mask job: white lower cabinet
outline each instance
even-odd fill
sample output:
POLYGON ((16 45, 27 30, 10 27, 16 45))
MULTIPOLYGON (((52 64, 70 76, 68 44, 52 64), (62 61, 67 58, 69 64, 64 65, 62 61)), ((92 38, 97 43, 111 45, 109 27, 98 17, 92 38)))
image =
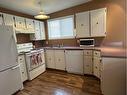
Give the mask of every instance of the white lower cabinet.
POLYGON ((48 68, 55 69, 55 61, 54 54, 54 50, 46 50, 46 67, 48 68))
POLYGON ((94 51, 90 50, 84 50, 84 74, 88 74, 92 75, 93 73, 93 59, 92 61, 93 57, 93 53, 92 52, 94 51))
POLYGON ((47 68, 49 68, 61 70, 65 70, 65 57, 64 50, 46 50, 46 58, 47 68))
POLYGON ((100 78, 101 76, 100 75, 100 70, 101 72, 100 68, 101 62, 101 58, 100 54, 101 56, 100 51, 94 51, 93 56, 94 54, 93 61, 93 72, 96 77, 100 78))
POLYGON ((66 68, 67 72, 78 74, 84 75, 83 74, 83 50, 67 50, 65 51, 66 61, 66 68))
POLYGON ((55 50, 55 61, 56 69, 63 70, 65 70, 65 55, 64 50, 55 50))
POLYGON ((22 82, 26 81, 28 78, 26 66, 25 60, 25 56, 23 55, 19 55, 18 58, 18 62, 20 65, 20 70, 21 74, 22 82))

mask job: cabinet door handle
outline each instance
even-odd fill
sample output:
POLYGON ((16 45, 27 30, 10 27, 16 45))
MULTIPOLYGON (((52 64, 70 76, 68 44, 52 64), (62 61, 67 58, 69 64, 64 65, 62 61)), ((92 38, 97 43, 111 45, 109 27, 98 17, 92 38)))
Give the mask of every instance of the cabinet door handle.
POLYGON ((100 63, 102 63, 102 59, 100 59, 100 63))
POLYGON ((81 26, 84 26, 84 24, 81 24, 81 26))
POLYGON ((61 61, 59 58, 58 61, 61 61))

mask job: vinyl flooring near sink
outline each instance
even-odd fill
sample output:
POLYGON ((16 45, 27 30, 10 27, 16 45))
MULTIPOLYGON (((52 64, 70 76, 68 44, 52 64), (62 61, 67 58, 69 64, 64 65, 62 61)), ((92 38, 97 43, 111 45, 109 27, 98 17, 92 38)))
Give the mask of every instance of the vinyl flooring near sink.
POLYGON ((47 70, 46 72, 40 75, 40 76, 35 79, 31 81, 27 82, 24 83, 24 88, 23 90, 16 93, 15 95, 102 95, 101 92, 100 88, 100 84, 99 80, 94 77, 90 76, 83 76, 71 74, 69 74, 65 72, 53 70, 47 70))

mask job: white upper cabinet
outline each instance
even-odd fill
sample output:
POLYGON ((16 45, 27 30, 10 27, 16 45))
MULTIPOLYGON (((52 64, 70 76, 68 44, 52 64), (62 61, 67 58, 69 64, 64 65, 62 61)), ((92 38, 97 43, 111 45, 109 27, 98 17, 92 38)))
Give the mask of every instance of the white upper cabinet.
POLYGON ((16 16, 14 17, 15 21, 15 27, 19 29, 25 29, 26 28, 25 23, 25 19, 22 17, 16 16))
POLYGON ((40 22, 40 40, 45 40, 45 33, 44 22, 40 22))
POLYGON ((26 18, 25 21, 26 19, 26 26, 27 30, 31 33, 35 33, 34 28, 34 20, 26 18))
POLYGON ((99 9, 90 11, 91 21, 91 36, 94 37, 99 37, 106 36, 106 10, 107 12, 106 8, 103 8, 99 9))
POLYGON ((44 40, 45 38, 45 34, 44 23, 36 20, 34 21, 35 31, 35 35, 34 40, 44 40))
MULTIPOLYGON (((4 24, 7 25, 14 27, 14 20, 13 15, 3 13, 3 16, 4 24)), ((14 31, 14 36, 16 43, 17 41, 16 34, 15 33, 15 29, 13 27, 14 31)))
POLYGON ((14 22, 13 15, 7 14, 4 13, 3 16, 4 20, 4 24, 7 25, 14 26, 14 22))
POLYGON ((34 40, 40 40, 40 25, 39 21, 35 20, 34 22, 35 30, 35 35, 34 40))
POLYGON ((3 13, 0 12, 0 25, 3 25, 4 23, 3 17, 3 13))
POLYGON ((90 26, 89 21, 89 11, 87 12, 77 13, 76 16, 76 36, 77 38, 90 37, 89 24, 90 26))

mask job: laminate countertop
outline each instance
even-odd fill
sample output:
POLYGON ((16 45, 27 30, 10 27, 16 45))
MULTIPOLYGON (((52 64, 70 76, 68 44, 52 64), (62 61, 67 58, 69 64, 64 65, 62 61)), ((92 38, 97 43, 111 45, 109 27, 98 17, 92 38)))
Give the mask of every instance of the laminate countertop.
POLYGON ((101 51, 102 58, 103 57, 114 57, 123 58, 127 58, 126 53, 127 55, 127 53, 126 49, 121 48, 117 48, 105 47, 43 47, 44 49, 53 50, 94 50, 101 51))

